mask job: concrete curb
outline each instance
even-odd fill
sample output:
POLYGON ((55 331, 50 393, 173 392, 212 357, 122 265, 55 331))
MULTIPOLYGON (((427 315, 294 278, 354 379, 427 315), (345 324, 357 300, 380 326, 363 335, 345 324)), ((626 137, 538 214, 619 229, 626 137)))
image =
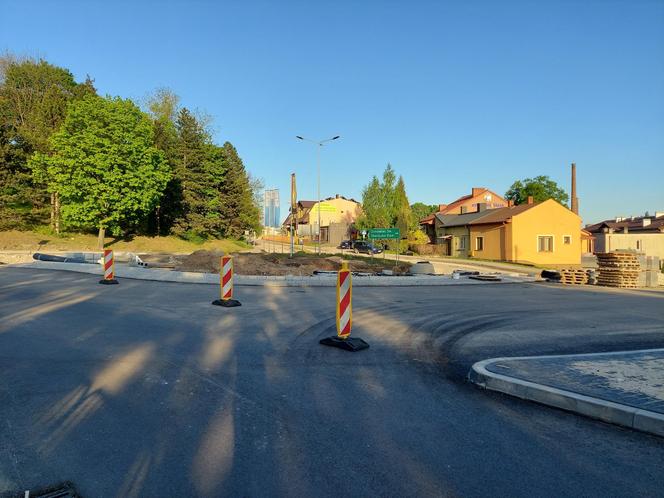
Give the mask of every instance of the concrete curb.
MULTIPOLYGON (((449 276, 424 276, 397 277, 375 276, 355 277, 353 283, 355 287, 418 286, 481 285, 491 284, 532 282, 536 279, 522 277, 517 278, 501 276, 502 282, 484 282, 465 279, 454 280, 449 276)), ((116 264, 115 273, 118 278, 124 278, 155 281, 219 285, 219 278, 218 274, 173 271, 132 267, 116 264)), ((334 275, 307 276, 257 276, 235 275, 235 285, 246 286, 310 287, 336 287, 336 279, 334 275)), ((6 267, 68 271, 98 275, 102 275, 101 266, 90 264, 45 262, 40 261, 30 263, 6 265, 6 267)))
POLYGON ((482 388, 500 392, 523 399, 551 406, 607 422, 664 437, 664 414, 645 410, 544 385, 492 372, 486 369, 487 365, 501 361, 543 358, 569 357, 580 356, 585 357, 592 356, 633 353, 644 351, 662 351, 658 349, 649 350, 569 355, 562 355, 494 358, 481 361, 474 364, 468 375, 468 379, 482 388))

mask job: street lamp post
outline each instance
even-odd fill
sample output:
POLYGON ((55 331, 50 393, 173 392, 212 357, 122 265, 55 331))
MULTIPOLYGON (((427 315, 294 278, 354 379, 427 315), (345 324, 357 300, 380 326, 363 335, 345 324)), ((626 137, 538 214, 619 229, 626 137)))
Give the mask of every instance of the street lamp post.
POLYGON ((324 140, 318 141, 310 139, 300 136, 296 136, 296 138, 301 140, 310 142, 316 144, 317 154, 317 180, 318 212, 318 239, 317 252, 320 256, 321 250, 321 206, 320 183, 320 150, 323 145, 328 142, 339 139, 341 137, 337 135, 337 136, 332 137, 324 140))

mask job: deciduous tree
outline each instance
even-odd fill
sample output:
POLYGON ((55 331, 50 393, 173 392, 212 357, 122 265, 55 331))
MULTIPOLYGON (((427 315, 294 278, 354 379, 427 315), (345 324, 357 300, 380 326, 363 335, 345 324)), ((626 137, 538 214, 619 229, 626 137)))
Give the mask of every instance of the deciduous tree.
POLYGON ((156 205, 169 179, 169 170, 160 151, 154 146, 153 127, 151 121, 133 102, 119 98, 103 98, 95 96, 88 96, 71 104, 62 127, 49 140, 50 154, 38 152, 30 159, 30 164, 37 178, 47 182, 49 191, 60 193, 63 221, 72 228, 87 229, 94 227, 99 228, 99 238, 102 246, 106 228, 116 236, 136 226, 156 205))
MULTIPOLYGON (((49 154, 49 137, 63 122, 70 102, 97 93, 89 76, 84 83, 78 84, 69 70, 50 64, 43 60, 21 59, 9 54, 0 57, 0 125, 5 156, 4 165, 0 159, 0 221, 10 219, 15 226, 22 226, 23 221, 36 222, 49 197, 44 183, 36 183, 27 164, 28 157, 34 152, 49 154)), ((56 193, 51 192, 51 220, 53 227, 57 229, 59 216, 57 208, 59 201, 56 193)))
POLYGON ((568 194, 554 181, 547 176, 538 176, 533 178, 527 178, 523 180, 518 180, 514 182, 505 194, 506 199, 514 201, 515 205, 526 203, 528 197, 532 195, 534 202, 540 202, 549 199, 553 199, 564 205, 568 202, 568 194))
POLYGON ((417 202, 411 205, 411 209, 415 224, 416 223, 433 213, 437 212, 439 206, 435 205, 429 205, 419 202, 417 202))

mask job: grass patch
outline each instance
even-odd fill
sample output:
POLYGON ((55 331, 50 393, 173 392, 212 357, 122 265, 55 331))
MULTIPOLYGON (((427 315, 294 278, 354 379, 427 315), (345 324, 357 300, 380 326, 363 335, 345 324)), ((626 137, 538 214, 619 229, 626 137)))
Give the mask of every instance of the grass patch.
MULTIPOLYGON (((68 233, 57 235, 51 232, 47 228, 40 227, 33 231, 24 231, 12 230, 0 232, 0 250, 31 251, 97 251, 97 236, 92 234, 68 233)), ((249 244, 241 241, 226 239, 207 240, 202 242, 186 240, 174 236, 158 237, 136 236, 123 239, 119 238, 108 237, 104 240, 106 247, 119 251, 140 253, 144 252, 189 253, 199 249, 218 250, 225 252, 238 252, 252 248, 249 244)))

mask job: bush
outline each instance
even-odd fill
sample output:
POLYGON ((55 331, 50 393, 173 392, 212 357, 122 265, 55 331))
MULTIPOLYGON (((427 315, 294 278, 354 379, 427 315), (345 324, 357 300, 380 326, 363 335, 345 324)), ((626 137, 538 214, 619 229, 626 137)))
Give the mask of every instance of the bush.
POLYGON ((180 237, 185 240, 198 245, 202 245, 208 239, 200 234, 194 231, 189 230, 183 233, 180 237))

